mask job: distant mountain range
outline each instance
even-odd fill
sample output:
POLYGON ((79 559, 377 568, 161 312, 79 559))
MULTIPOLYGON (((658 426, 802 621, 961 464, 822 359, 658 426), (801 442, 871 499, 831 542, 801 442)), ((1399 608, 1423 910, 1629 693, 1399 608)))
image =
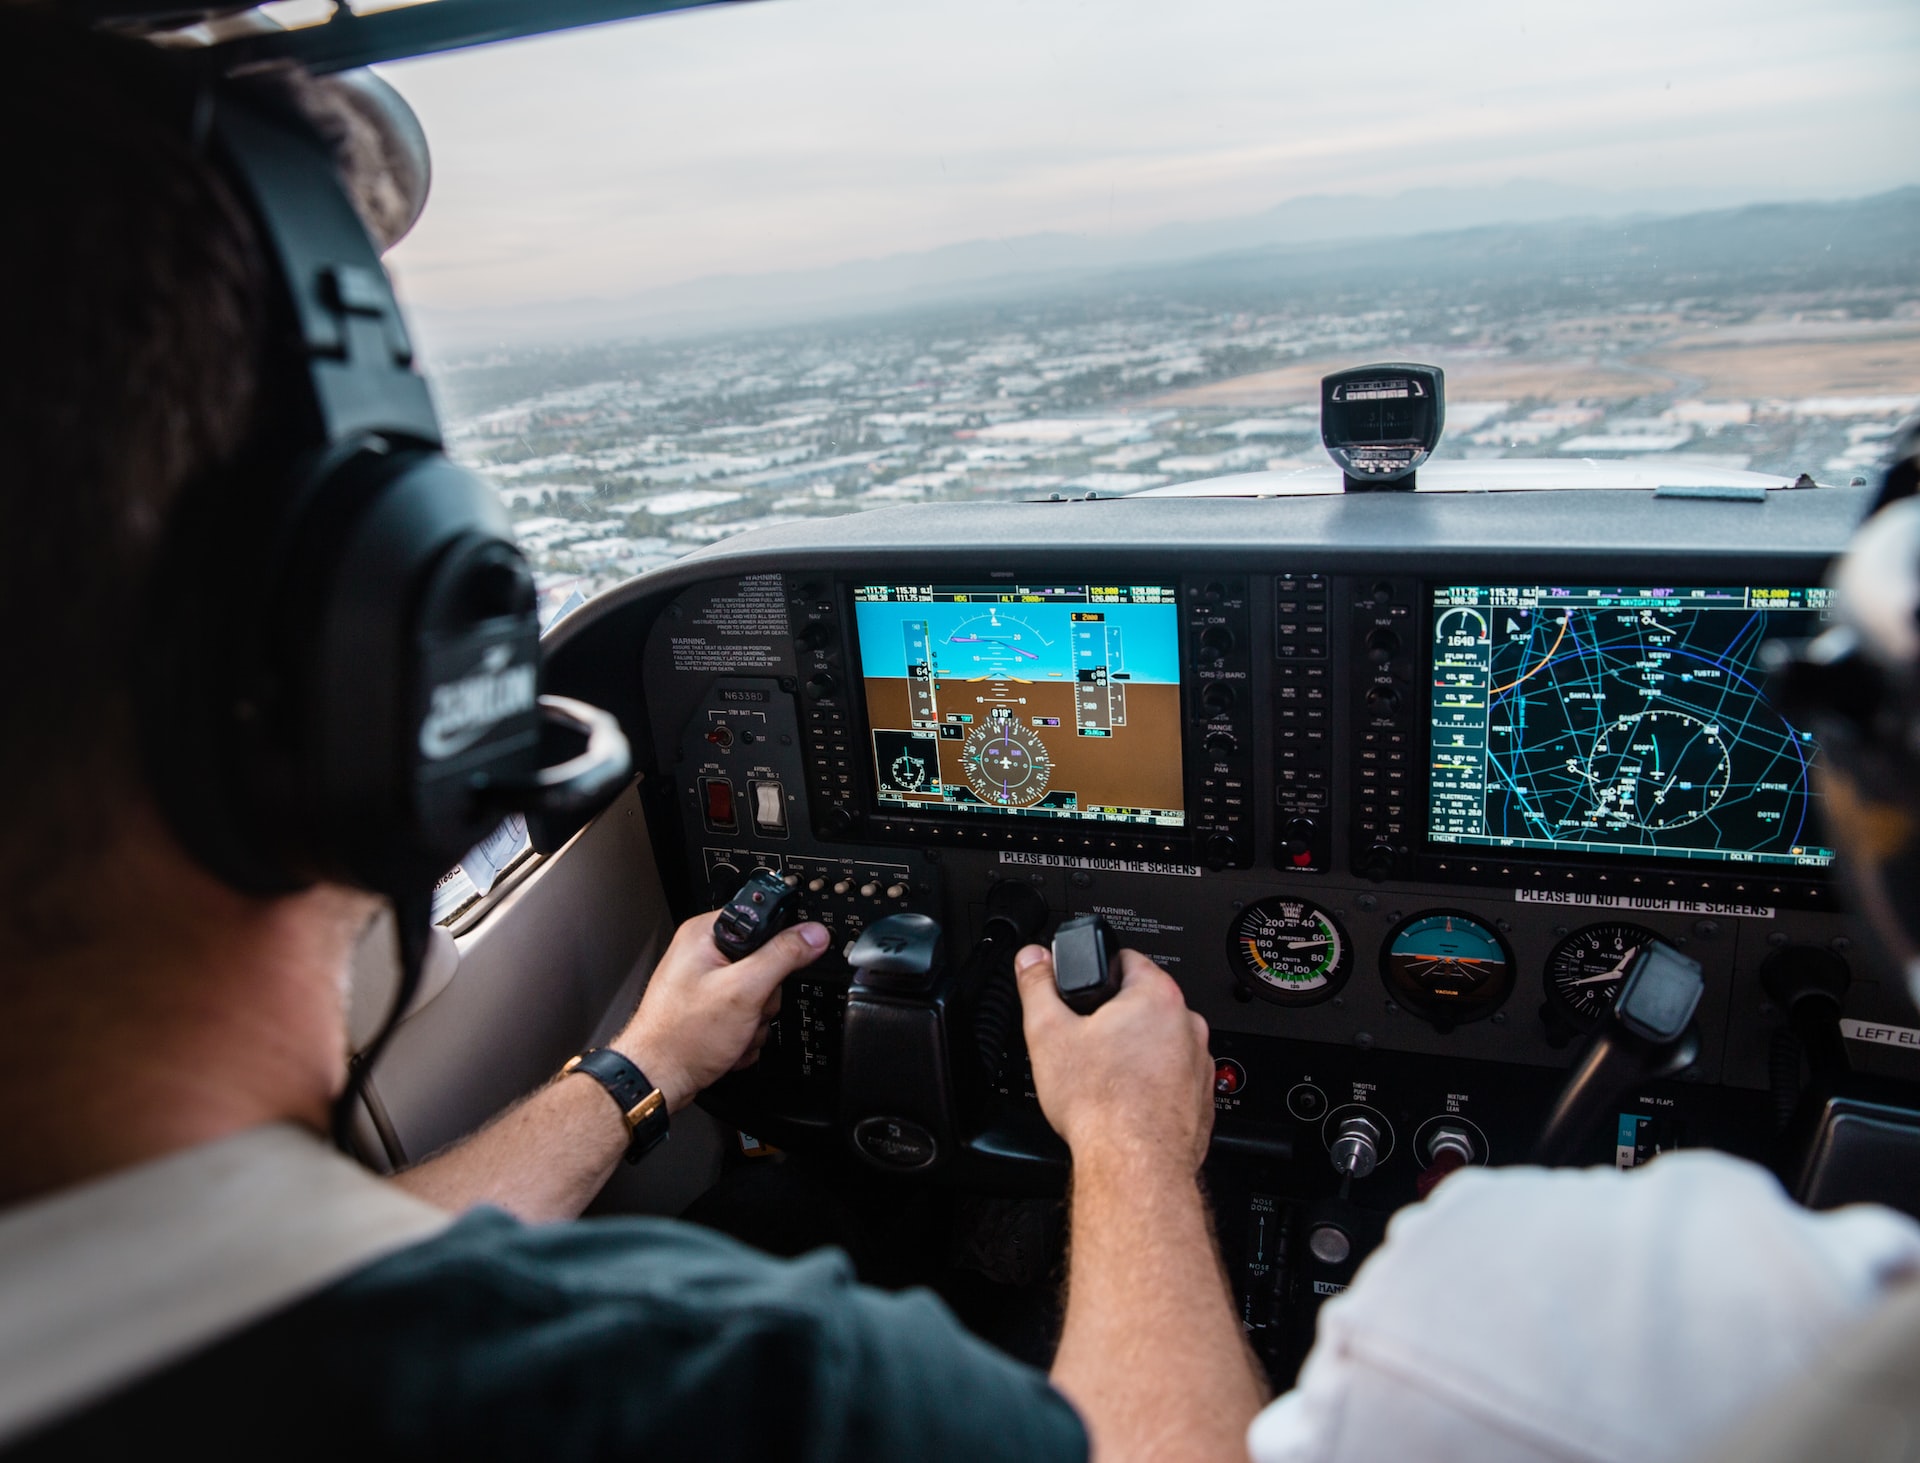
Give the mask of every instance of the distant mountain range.
POLYGON ((1654 275, 1674 276, 1682 293, 1771 284, 1778 289, 1912 282, 1920 275, 1920 185, 1855 200, 1727 205, 1707 192, 1671 190, 1605 194, 1548 183, 1517 182, 1496 188, 1415 190, 1387 198, 1324 196, 1302 198, 1245 218, 1168 224, 1139 234, 1101 238, 1055 232, 973 242, 810 270, 708 277, 615 299, 593 298, 469 310, 415 309, 414 322, 431 355, 442 359, 497 345, 600 344, 1021 297, 1146 290, 1248 308, 1305 289, 1361 288, 1383 276, 1437 285, 1477 279, 1494 287, 1545 290, 1577 273, 1577 288, 1645 286, 1654 275))

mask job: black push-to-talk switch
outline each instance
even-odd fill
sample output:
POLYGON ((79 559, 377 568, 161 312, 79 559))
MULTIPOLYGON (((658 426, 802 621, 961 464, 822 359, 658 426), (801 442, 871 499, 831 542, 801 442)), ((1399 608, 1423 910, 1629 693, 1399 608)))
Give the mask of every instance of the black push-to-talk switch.
POLYGON ((1076 916, 1061 923, 1054 934, 1052 948, 1056 988, 1063 1002, 1082 1015, 1089 1014, 1117 994, 1120 988, 1119 951, 1111 930, 1101 915, 1076 916))
POLYGON ((714 943, 729 961, 737 961, 753 953, 793 921, 796 890, 767 868, 754 873, 716 915, 712 932, 714 943))

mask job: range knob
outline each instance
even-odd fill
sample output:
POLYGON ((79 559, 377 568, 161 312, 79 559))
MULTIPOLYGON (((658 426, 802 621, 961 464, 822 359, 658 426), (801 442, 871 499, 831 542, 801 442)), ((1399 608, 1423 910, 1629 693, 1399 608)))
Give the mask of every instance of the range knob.
POLYGON ((1211 716, 1219 716, 1231 711, 1237 700, 1235 689, 1229 682, 1214 681, 1208 684, 1201 694, 1200 702, 1204 712, 1211 716))
POLYGON ((1224 661, 1229 652, 1234 648, 1235 638, 1231 630, 1225 626, 1209 626, 1201 635, 1198 656, 1201 664, 1216 665, 1224 661))
POLYGON ((1336 1128, 1331 1144, 1330 1156, 1335 1172, 1344 1177, 1363 1179, 1374 1171, 1379 1161, 1379 1150, 1382 1134, 1379 1125, 1372 1119, 1362 1114, 1344 1119, 1336 1128))
POLYGON ((804 684, 803 692, 808 699, 818 701, 830 697, 838 690, 839 684, 837 677, 828 671, 820 670, 810 676, 804 684))
POLYGON ((1390 716, 1400 709, 1402 699, 1399 692, 1390 687, 1375 687, 1366 692, 1365 703, 1367 711, 1372 715, 1378 717, 1390 716))
POLYGON ((1209 868, 1217 871, 1233 865, 1237 860, 1239 852, 1239 841, 1232 834, 1216 833, 1208 838, 1205 845, 1205 857, 1209 868))
POLYGON ((1229 731, 1217 730, 1207 733, 1203 744, 1206 751, 1217 756, 1225 756, 1236 752, 1240 746, 1237 738, 1229 731))
POLYGON ((1393 630, 1383 628, 1372 631, 1368 636, 1366 642, 1368 660, 1376 665, 1385 666, 1397 656, 1402 648, 1399 636, 1393 630))
POLYGON ((1397 861, 1397 853, 1392 845, 1384 842, 1376 842, 1369 847, 1361 859, 1359 872, 1373 882, 1382 882, 1393 874, 1397 861))

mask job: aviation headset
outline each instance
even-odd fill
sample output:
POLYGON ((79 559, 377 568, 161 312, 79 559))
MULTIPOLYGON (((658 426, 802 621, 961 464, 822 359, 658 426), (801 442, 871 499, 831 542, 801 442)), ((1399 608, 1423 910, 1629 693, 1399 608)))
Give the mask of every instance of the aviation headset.
POLYGON ((191 79, 191 141, 221 171, 253 218, 271 281, 260 419, 239 459, 185 490, 168 524, 153 578, 135 699, 148 782, 169 825, 195 859, 235 889, 261 895, 291 892, 326 878, 389 896, 400 927, 402 984, 384 1028, 358 1061, 333 1117, 342 1141, 365 1076, 417 988, 435 882, 510 812, 557 814, 587 810, 618 790, 630 765, 628 744, 610 714, 568 699, 541 695, 536 586, 494 488, 444 455, 436 415, 377 249, 341 184, 329 147, 287 99, 228 80, 191 79), (584 749, 549 765, 542 753, 584 737, 584 749))
POLYGON ((1834 573, 1834 625, 1779 661, 1775 693, 1788 712, 1807 719, 1822 750, 1817 774, 1826 797, 1826 814, 1856 902, 1885 954, 1904 975, 1913 1002, 1920 1006, 1920 416, 1896 430, 1882 488, 1873 512, 1856 534, 1834 573))

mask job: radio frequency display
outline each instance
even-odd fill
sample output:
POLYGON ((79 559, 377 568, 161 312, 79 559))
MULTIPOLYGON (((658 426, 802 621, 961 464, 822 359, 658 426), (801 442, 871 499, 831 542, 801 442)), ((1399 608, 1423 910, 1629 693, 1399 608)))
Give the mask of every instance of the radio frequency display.
POLYGON ((1437 843, 1810 866, 1830 864, 1833 853, 1816 842, 1812 739, 1773 709, 1762 693, 1756 661, 1763 640, 1816 635, 1825 617, 1829 593, 1824 589, 1449 587, 1435 590, 1429 835, 1437 843))

